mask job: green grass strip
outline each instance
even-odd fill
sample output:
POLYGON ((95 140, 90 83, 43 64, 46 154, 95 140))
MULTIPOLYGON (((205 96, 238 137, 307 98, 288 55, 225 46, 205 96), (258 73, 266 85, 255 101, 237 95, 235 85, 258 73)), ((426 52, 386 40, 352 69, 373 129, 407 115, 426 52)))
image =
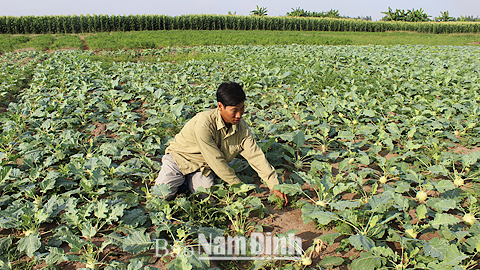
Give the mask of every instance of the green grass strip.
POLYGON ((250 31, 218 30, 213 31, 201 30, 163 30, 157 31, 113 32, 109 33, 87 34, 35 35, 0 35, 0 52, 8 52, 31 49, 38 50, 79 49, 106 50, 133 49, 146 49, 181 46, 230 45, 280 45, 287 44, 322 45, 441 45, 463 46, 476 45, 480 42, 480 34, 467 33, 463 34, 434 34, 411 32, 378 32, 373 33, 365 32, 329 32, 307 31, 266 31, 254 30, 250 31))

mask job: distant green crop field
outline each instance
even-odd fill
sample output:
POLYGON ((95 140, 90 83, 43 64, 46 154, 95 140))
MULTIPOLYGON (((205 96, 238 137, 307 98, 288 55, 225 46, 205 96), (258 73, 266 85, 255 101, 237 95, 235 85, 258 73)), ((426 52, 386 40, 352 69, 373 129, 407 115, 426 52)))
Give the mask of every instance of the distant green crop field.
POLYGON ((434 34, 411 32, 332 32, 310 31, 278 31, 256 30, 245 31, 227 30, 164 30, 160 31, 144 31, 83 34, 41 35, 0 35, 0 52, 7 52, 25 49, 45 50, 70 49, 116 50, 121 49, 150 49, 174 46, 234 45, 272 45, 293 44, 316 45, 426 45, 447 45, 460 46, 477 45, 480 40, 480 34, 434 34))

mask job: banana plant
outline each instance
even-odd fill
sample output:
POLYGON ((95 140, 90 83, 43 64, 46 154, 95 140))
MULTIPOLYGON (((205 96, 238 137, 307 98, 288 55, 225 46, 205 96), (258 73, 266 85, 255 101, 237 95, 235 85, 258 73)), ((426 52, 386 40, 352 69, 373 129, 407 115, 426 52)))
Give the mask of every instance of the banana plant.
POLYGON ((266 7, 260 7, 257 5, 255 10, 250 11, 250 15, 257 16, 266 16, 268 11, 266 7))
POLYGON ((435 18, 435 21, 444 22, 450 21, 454 20, 454 18, 449 16, 449 11, 444 11, 446 12, 440 12, 441 15, 440 16, 435 18))

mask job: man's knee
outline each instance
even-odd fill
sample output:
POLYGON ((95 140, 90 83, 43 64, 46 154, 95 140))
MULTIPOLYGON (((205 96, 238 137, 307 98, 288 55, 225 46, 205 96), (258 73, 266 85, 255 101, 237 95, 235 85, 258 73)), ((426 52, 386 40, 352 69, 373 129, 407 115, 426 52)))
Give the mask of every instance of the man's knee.
POLYGON ((199 171, 196 172, 191 175, 191 179, 187 179, 189 180, 189 188, 192 193, 196 192, 199 187, 202 187, 206 189, 210 188, 214 183, 214 175, 212 172, 209 176, 205 176, 199 171))
POLYGON ((169 185, 171 193, 167 195, 166 199, 172 199, 177 191, 179 186, 183 184, 185 180, 185 176, 181 172, 177 165, 171 156, 167 154, 162 159, 162 167, 156 179, 155 184, 158 185, 163 183, 169 185))

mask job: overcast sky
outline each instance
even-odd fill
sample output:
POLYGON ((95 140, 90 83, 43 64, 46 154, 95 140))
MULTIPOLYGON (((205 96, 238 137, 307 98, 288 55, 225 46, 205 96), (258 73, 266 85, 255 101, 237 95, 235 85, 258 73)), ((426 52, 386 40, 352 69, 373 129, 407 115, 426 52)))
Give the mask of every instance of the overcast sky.
POLYGON ((248 15, 251 10, 255 9, 256 5, 267 8, 269 16, 283 16, 294 8, 299 7, 309 11, 327 11, 331 9, 339 10, 340 15, 353 17, 362 16, 371 16, 373 20, 380 20, 383 16, 382 11, 387 11, 389 6, 393 9, 416 9, 423 8, 425 12, 433 17, 438 17, 441 11, 449 11, 451 17, 469 16, 480 17, 480 0, 405 0, 401 1, 385 0, 304 0, 289 1, 285 0, 243 0, 237 1, 223 0, 116 0, 0 0, 0 15, 14 16, 35 15, 91 15, 96 14, 119 15, 142 14, 163 14, 173 16, 187 14, 226 14, 230 11, 239 15, 248 15))

